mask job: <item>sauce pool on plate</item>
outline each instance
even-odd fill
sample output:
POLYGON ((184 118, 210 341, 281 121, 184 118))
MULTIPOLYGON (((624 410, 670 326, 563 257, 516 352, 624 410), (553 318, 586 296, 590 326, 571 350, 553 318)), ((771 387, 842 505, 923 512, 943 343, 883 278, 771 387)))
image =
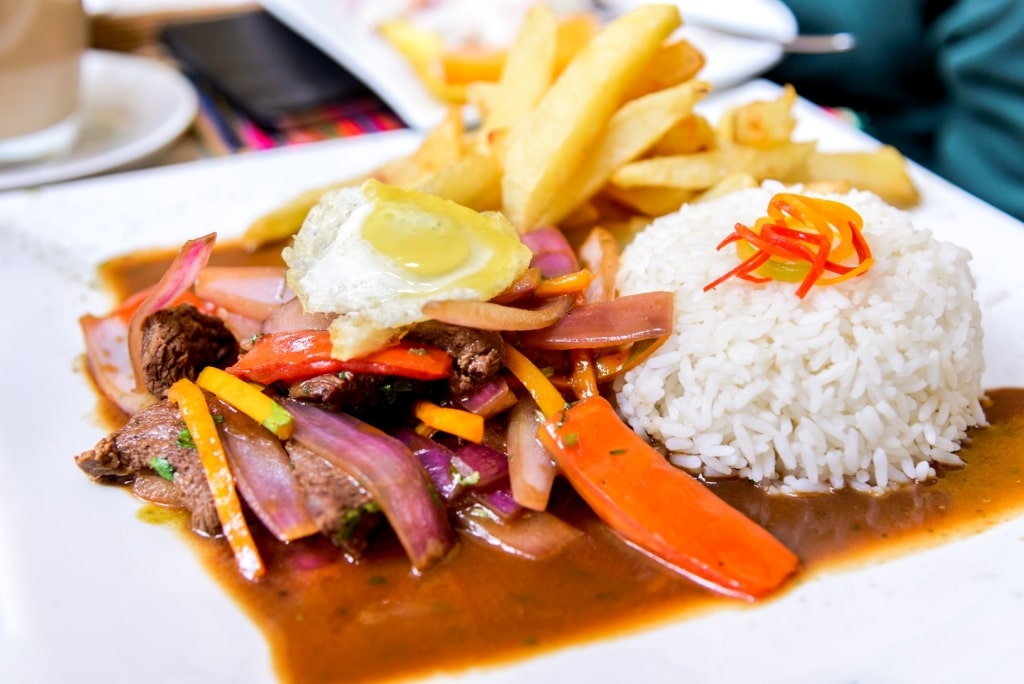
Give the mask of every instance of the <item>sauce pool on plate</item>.
MULTIPOLYGON (((262 630, 268 640, 278 677, 283 681, 368 681, 449 672, 525 658, 553 649, 697 615, 737 602, 712 595, 628 546, 600 522, 568 487, 561 483, 552 498, 552 511, 587 532, 570 550, 546 561, 525 561, 465 538, 445 563, 416 576, 397 542, 386 529, 375 537, 368 557, 352 564, 324 538, 282 544, 263 532, 257 539, 270 572, 257 584, 241 578, 227 543, 190 534, 186 517, 147 505, 139 514, 145 521, 174 521, 208 570, 262 630)), ((764 526, 799 556, 802 566, 796 583, 823 569, 846 568, 927 547, 982 530, 1024 513, 1019 493, 1024 473, 1024 388, 989 391, 988 427, 975 430, 962 453, 966 468, 941 471, 936 481, 875 496, 850 492, 806 497, 770 496, 742 481, 713 483, 714 492, 764 526)), ((166 263, 167 253, 152 252, 110 262, 100 272, 118 295, 125 295, 156 280, 166 263)), ((279 245, 254 256, 221 247, 212 263, 278 263, 279 245)))

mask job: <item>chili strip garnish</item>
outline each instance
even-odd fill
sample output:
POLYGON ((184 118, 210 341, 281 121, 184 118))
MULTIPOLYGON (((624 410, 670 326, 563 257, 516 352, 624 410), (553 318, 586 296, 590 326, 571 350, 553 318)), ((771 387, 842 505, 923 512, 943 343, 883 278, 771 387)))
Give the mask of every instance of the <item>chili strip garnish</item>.
POLYGON ((787 193, 778 193, 770 200, 766 216, 758 219, 752 228, 740 223, 735 224, 734 230, 715 247, 719 250, 734 243, 741 263, 704 287, 705 292, 734 277, 757 283, 772 281, 801 282, 796 291, 797 297, 804 298, 813 285, 831 285, 862 275, 874 263, 869 246, 861 231, 863 220, 852 208, 839 202, 787 193), (846 263, 854 259, 856 264, 846 263))

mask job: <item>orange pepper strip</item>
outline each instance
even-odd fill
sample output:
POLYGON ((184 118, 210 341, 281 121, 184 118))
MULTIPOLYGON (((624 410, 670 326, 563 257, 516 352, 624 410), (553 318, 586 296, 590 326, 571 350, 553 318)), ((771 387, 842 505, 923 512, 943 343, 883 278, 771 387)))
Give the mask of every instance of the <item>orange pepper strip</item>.
POLYGON ((504 344, 504 364, 522 384, 531 395, 546 418, 556 415, 566 407, 567 402, 558 390, 537 366, 519 351, 508 344, 504 344))
POLYGON ((840 273, 837 277, 824 278, 820 278, 819 282, 823 284, 835 284, 859 275, 865 272, 875 263, 869 246, 859 229, 857 223, 851 221, 849 225, 851 232, 852 244, 856 252, 859 261, 858 265, 840 273))
POLYGON ((607 524, 632 543, 658 557, 698 583, 723 594, 753 600, 775 591, 797 570, 799 559, 771 534, 722 500, 698 480, 668 463, 665 458, 621 421, 611 404, 600 395, 585 399, 543 423, 539 435, 576 491, 607 524))
POLYGON ((634 343, 627 348, 594 357, 594 365, 598 383, 606 382, 626 372, 648 358, 670 337, 666 335, 661 337, 648 340, 644 340, 634 343))
POLYGON ((483 439, 485 422, 483 416, 466 411, 462 409, 442 407, 425 400, 419 400, 414 403, 413 410, 414 416, 425 425, 434 430, 445 432, 475 443, 480 443, 483 439))
POLYGON ((593 274, 587 267, 564 275, 542 279, 533 292, 536 297, 552 297, 567 294, 585 292, 593 280, 593 274))
POLYGON ((195 446, 213 495, 216 510, 226 538, 235 556, 240 571, 247 580, 257 580, 265 575, 265 567, 247 524, 236 492, 235 485, 215 423, 209 411, 205 397, 197 385, 184 378, 174 383, 167 391, 168 399, 177 405, 195 446))
POLYGON ((585 349, 574 349, 569 352, 573 367, 569 382, 577 398, 582 399, 599 394, 597 374, 592 351, 585 349))

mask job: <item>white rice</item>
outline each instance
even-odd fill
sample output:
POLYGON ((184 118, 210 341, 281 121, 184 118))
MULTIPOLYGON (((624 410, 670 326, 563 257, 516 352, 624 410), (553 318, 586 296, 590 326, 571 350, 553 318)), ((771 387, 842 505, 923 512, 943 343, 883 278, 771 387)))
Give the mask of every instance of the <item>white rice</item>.
POLYGON ((864 275, 833 286, 814 286, 803 300, 795 295, 796 283, 755 284, 734 278, 705 293, 703 287, 738 264, 735 248, 714 249, 738 221, 751 226, 782 186, 770 183, 761 188, 738 192, 710 203, 684 207, 679 213, 659 219, 638 235, 623 253, 618 285, 622 294, 669 289, 675 296, 674 334, 644 363, 626 374, 615 386, 620 411, 633 429, 659 445, 674 465, 709 478, 742 477, 778 492, 798 493, 847 488, 879 492, 894 486, 935 477, 934 464, 961 465, 958 451, 969 427, 986 424, 981 404, 983 361, 981 317, 966 249, 934 239, 929 231, 913 227, 908 215, 863 192, 822 196, 845 202, 861 214, 876 264, 864 275))

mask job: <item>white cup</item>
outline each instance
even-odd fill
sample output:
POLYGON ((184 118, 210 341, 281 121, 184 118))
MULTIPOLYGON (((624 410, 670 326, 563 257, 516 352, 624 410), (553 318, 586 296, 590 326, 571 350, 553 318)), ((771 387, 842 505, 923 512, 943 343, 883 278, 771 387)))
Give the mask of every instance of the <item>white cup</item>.
POLYGON ((80 61, 87 42, 87 23, 81 0, 0 0, 0 165, 33 161, 66 153, 74 144, 79 126, 80 61))

